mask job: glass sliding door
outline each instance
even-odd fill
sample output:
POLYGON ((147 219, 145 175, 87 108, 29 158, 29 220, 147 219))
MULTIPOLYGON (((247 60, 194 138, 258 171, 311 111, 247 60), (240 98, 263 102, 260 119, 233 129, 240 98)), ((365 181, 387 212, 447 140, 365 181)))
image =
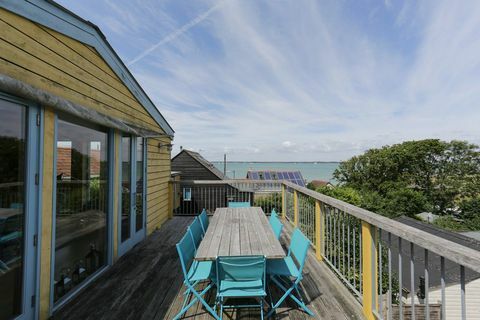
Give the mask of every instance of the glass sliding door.
POLYGON ((132 138, 129 136, 123 136, 121 149, 122 153, 121 176, 122 177, 121 184, 121 218, 120 222, 121 228, 121 242, 123 243, 131 238, 131 227, 132 223, 131 219, 132 191, 132 147, 132 138))
POLYGON ((122 159, 121 168, 122 183, 121 190, 120 228, 120 238, 119 255, 122 255, 145 237, 145 194, 144 189, 145 181, 144 177, 145 173, 145 150, 144 143, 145 139, 139 137, 123 136, 121 146, 122 159))
POLYGON ((34 310, 30 300, 35 291, 33 282, 36 268, 34 260, 35 254, 32 239, 35 232, 35 225, 37 190, 34 177, 38 167, 38 152, 37 148, 38 128, 36 124, 37 109, 0 96, 0 253, 0 320, 12 319, 33 317, 34 310))
POLYGON ((101 128, 89 127, 59 119, 57 129, 56 176, 55 250, 53 295, 56 302, 75 288, 91 275, 108 263, 108 187, 108 131, 101 128))

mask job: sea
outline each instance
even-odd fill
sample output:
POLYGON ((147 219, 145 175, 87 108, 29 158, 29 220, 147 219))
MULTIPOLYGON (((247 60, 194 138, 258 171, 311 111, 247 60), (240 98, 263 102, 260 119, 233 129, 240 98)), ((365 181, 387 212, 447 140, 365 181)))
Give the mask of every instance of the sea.
MULTIPOLYGON (((227 162, 227 176, 236 179, 246 178, 247 170, 277 170, 290 171, 299 170, 302 174, 303 178, 308 182, 314 180, 322 180, 334 182, 333 173, 340 163, 336 162, 227 162)), ((212 163, 221 171, 223 172, 224 168, 224 161, 218 162, 213 161, 212 163)))

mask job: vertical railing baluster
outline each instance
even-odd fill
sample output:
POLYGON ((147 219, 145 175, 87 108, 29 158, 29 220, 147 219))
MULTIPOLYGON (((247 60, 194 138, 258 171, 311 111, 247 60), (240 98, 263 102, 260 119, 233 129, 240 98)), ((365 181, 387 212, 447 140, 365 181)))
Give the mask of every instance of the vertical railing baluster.
POLYGON ((411 315, 412 320, 415 320, 416 315, 415 314, 415 283, 414 262, 414 243, 410 241, 410 287, 411 293, 410 291, 411 297, 411 315))
POLYGON ((342 271, 344 274, 346 269, 345 266, 345 212, 342 211, 342 271))
POLYGON ((399 311, 399 319, 402 320, 403 318, 403 302, 402 297, 403 277, 403 273, 402 252, 402 240, 399 236, 398 239, 398 275, 399 287, 398 291, 399 311))
POLYGON ((425 255, 424 257, 425 267, 424 265, 425 271, 425 318, 428 320, 430 319, 429 302, 429 256, 429 252, 426 248, 424 251, 425 255))
POLYGON ((440 258, 441 278, 441 316, 442 320, 446 320, 446 307, 445 288, 445 259, 442 255, 440 258))
POLYGON ((378 254, 378 269, 379 275, 378 294, 379 308, 378 312, 382 320, 383 318, 383 287, 383 261, 382 234, 382 229, 378 229, 378 247, 379 245, 378 254))
MULTIPOLYGON (((347 218, 347 269, 348 267, 347 272, 351 273, 351 266, 350 261, 351 263, 350 254, 351 250, 350 249, 351 245, 350 238, 350 215, 348 215, 347 218)), ((350 283, 351 281, 350 276, 347 276, 347 277, 350 283)))
POLYGON ((334 261, 334 265, 338 270, 337 261, 337 255, 338 257, 337 248, 337 230, 336 225, 337 227, 337 221, 336 208, 333 208, 334 215, 333 218, 333 239, 333 248, 334 258, 333 256, 334 261))
MULTIPOLYGON (((353 238, 353 264, 354 268, 353 277, 354 287, 357 288, 356 284, 357 284, 356 278, 357 276, 357 268, 356 253, 357 249, 356 251, 356 227, 354 223, 353 228, 353 234, 352 232, 353 238)), ((360 292, 360 287, 358 291, 360 292)))
POLYGON ((461 295, 461 314, 462 320, 464 320, 467 318, 466 301, 465 281, 465 268, 462 264, 460 267, 460 275, 461 295))
MULTIPOLYGON (((362 275, 364 270, 363 269, 363 254, 362 250, 363 244, 363 240, 361 234, 362 230, 361 227, 361 223, 360 221, 359 232, 359 249, 360 247, 359 254, 359 268, 360 274, 361 276, 362 275)), ((362 295, 363 297, 363 281, 362 276, 359 277, 360 292, 362 295)))
POLYGON ((387 302, 387 319, 390 320, 392 319, 392 254, 391 250, 392 244, 391 234, 389 231, 388 236, 388 248, 387 252, 388 268, 388 281, 387 302))

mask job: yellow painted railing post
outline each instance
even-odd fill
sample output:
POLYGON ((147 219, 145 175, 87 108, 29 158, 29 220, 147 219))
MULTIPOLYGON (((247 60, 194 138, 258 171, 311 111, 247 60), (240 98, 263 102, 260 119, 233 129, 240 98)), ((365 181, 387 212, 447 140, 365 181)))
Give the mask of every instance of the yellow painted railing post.
POLYGON ((294 191, 293 196, 294 215, 294 225, 297 226, 298 226, 298 218, 299 214, 298 209, 298 193, 295 189, 294 191))
POLYGON ((282 220, 285 220, 286 216, 287 205, 286 196, 286 188, 285 184, 282 183, 282 213, 281 211, 282 220))
POLYGON ((323 213, 321 209, 321 205, 320 201, 316 200, 315 203, 315 228, 316 236, 315 238, 316 256, 319 261, 323 261, 323 257, 322 255, 323 251, 324 237, 324 232, 323 213))
POLYGON ((377 277, 377 233, 375 227, 364 221, 362 221, 362 262, 361 260, 363 275, 362 273, 363 299, 363 313, 367 320, 376 319, 373 312, 376 308, 377 303, 376 300, 378 288, 377 277))

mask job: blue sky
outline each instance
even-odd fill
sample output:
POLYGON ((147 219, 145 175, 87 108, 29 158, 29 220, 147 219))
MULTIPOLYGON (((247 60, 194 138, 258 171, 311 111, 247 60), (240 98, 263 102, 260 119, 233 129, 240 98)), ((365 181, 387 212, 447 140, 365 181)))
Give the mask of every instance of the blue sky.
POLYGON ((271 161, 315 161, 344 160, 369 148, 408 140, 425 138, 460 139, 480 144, 480 1, 365 1, 261 0, 109 0, 60 0, 61 4, 99 26, 111 44, 176 131, 173 154, 182 146, 200 152, 209 160, 221 160, 226 151, 230 160, 271 161))

